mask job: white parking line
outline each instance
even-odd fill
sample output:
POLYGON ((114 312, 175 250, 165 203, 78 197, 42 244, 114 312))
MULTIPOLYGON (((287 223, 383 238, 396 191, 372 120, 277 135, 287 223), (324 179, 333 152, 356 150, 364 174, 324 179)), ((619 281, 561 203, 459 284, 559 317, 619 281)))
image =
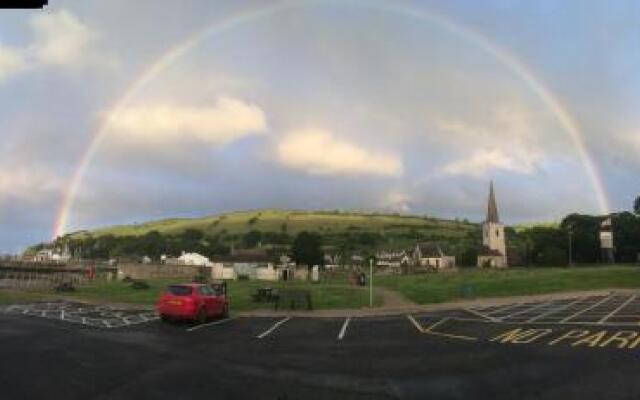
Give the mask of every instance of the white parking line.
POLYGON ((344 322, 339 333, 337 338, 338 340, 342 340, 345 335, 346 331, 347 328, 351 319, 350 317, 347 317, 344 322))
POLYGON ((568 309, 573 306, 585 300, 584 298, 580 298, 570 303, 560 306, 548 311, 533 317, 526 321, 525 322, 529 323, 545 317, 554 313, 568 309))
POLYGON ((409 315, 406 316, 410 322, 414 325, 419 332, 422 333, 424 332, 424 328, 417 322, 413 316, 409 314, 409 315))
POLYGON ((608 314, 606 315, 598 321, 598 325, 604 323, 609 317, 614 316, 617 312, 621 310, 630 303, 636 298, 636 295, 632 295, 624 302, 623 303, 608 314))
POLYGON ((274 331, 280 326, 285 323, 289 320, 291 319, 291 317, 287 317, 277 322, 271 327, 266 331, 257 336, 258 339, 261 339, 267 336, 274 331))
POLYGON ((476 310, 471 308, 468 308, 464 310, 479 317, 480 317, 484 319, 487 319, 491 321, 495 321, 495 318, 483 314, 476 310))
POLYGON ((501 320, 505 320, 512 317, 530 312, 549 305, 553 303, 553 299, 552 301, 549 301, 532 306, 529 307, 523 310, 509 314, 505 316, 496 318, 496 319, 501 320))
POLYGON ((223 324, 238 318, 236 317, 230 317, 232 318, 227 318, 222 320, 214 321, 209 323, 201 324, 195 326, 187 329, 185 330, 190 332, 193 331, 206 327, 210 326, 223 324))
POLYGON ((560 323, 564 323, 576 317, 577 316, 582 314, 592 309, 593 309, 609 300, 614 297, 613 293, 612 295, 606 297, 588 307, 581 310, 561 320, 560 323))
MULTIPOLYGON (((522 303, 517 303, 513 304, 510 304, 506 306, 499 308, 490 312, 486 313, 486 316, 490 316, 490 315, 499 313, 510 309, 515 308, 522 305, 522 303)), ((494 317, 489 317, 492 318, 494 317)))

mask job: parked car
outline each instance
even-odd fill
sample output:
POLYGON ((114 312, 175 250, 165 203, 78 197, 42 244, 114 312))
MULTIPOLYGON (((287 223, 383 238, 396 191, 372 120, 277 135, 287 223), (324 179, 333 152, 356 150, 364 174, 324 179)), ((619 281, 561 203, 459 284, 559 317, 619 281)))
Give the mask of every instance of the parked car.
POLYGON ((209 318, 218 317, 226 318, 229 313, 229 301, 225 283, 219 284, 212 284, 188 283, 170 285, 161 296, 157 304, 157 311, 162 320, 181 319, 196 321, 202 323, 206 322, 209 318))

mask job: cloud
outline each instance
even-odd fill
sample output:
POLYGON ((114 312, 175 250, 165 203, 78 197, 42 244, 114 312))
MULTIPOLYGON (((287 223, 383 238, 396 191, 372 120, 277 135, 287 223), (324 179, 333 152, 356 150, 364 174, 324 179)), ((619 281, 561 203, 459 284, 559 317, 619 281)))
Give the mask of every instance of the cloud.
POLYGON ((218 145, 225 144, 250 135, 260 134, 266 131, 267 125, 265 113, 260 107, 235 98, 223 97, 217 100, 213 106, 209 107, 184 106, 165 103, 136 106, 131 107, 115 114, 111 120, 111 129, 114 134, 123 136, 126 140, 135 139, 142 140, 145 144, 156 143, 172 143, 192 138, 209 144, 218 145))
POLYGON ((77 68, 90 65, 104 67, 114 67, 119 65, 113 56, 97 49, 98 33, 87 26, 71 13, 65 10, 61 10, 53 13, 35 14, 29 21, 33 36, 29 44, 23 47, 8 47, 0 44, 0 83, 10 76, 34 67, 45 66, 50 66, 70 68, 77 68))
POLYGON ((399 157, 395 155, 386 153, 369 151, 353 143, 335 138, 332 133, 325 130, 310 128, 290 132, 277 144, 276 155, 281 164, 287 167, 304 171, 310 174, 323 175, 356 175, 363 174, 387 176, 400 176, 403 172, 403 166, 399 157))
POLYGON ((12 48, 0 45, 0 82, 12 75, 22 71, 27 67, 27 65, 23 56, 20 51, 12 48))
POLYGON ((63 183, 63 179, 41 167, 17 165, 15 163, 9 166, 0 166, 0 204, 11 201, 19 200, 34 203, 40 203, 50 198, 51 195, 57 195, 63 183))
POLYGON ((531 153, 526 157, 510 155, 499 149, 478 149, 469 156, 459 159, 447 164, 440 169, 440 172, 445 175, 467 175, 475 177, 484 177, 490 171, 500 170, 522 174, 533 174, 536 170, 536 161, 540 158, 531 153))
POLYGON ((44 64, 59 66, 81 66, 90 61, 92 57, 96 55, 93 44, 98 39, 98 34, 65 9, 52 13, 36 15, 29 21, 34 33, 34 39, 30 49, 35 59, 44 64))

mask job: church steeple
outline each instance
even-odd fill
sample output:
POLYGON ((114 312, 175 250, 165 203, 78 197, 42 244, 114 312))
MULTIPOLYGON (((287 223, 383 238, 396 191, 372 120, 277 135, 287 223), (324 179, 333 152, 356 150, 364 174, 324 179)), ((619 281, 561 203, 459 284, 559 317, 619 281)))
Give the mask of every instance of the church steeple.
POLYGON ((490 182, 490 187, 488 205, 487 217, 486 222, 493 222, 498 223, 499 221, 498 211, 495 198, 493 183, 493 181, 490 182))

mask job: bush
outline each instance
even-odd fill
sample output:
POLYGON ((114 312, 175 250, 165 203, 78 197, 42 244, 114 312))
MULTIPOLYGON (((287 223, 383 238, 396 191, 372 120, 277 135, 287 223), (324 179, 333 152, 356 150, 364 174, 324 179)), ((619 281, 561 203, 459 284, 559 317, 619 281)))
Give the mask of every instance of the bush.
POLYGON ((564 250, 560 248, 556 247, 547 247, 539 253, 537 258, 538 264, 545 266, 558 266, 567 264, 567 256, 564 250))
POLYGON ((146 290, 150 288, 150 285, 146 282, 142 280, 136 280, 131 284, 131 288, 138 290, 146 290))
POLYGON ((55 287, 55 291, 58 292, 73 292, 76 290, 72 283, 70 282, 64 282, 55 287))

